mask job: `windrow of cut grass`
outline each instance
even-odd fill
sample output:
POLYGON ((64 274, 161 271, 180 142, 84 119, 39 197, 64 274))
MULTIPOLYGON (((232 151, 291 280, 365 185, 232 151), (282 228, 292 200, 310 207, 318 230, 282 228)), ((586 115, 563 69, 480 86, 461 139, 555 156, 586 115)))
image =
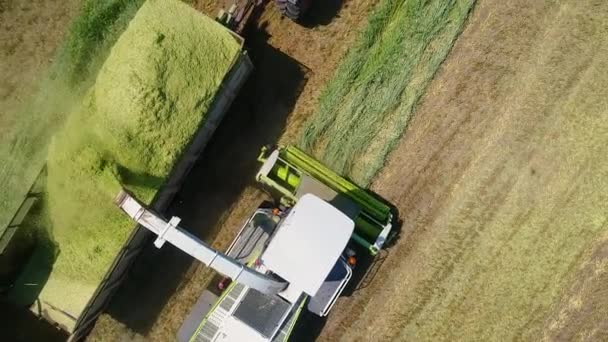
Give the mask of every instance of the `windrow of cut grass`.
POLYGON ((46 161, 47 151, 51 138, 62 126, 66 118, 94 82, 100 68, 107 57, 111 48, 145 0, 83 0, 79 14, 72 22, 62 45, 59 49, 46 75, 42 76, 36 93, 32 95, 24 105, 13 112, 3 114, 10 125, 0 138, 0 187, 4 190, 0 196, 0 234, 6 226, 21 203, 46 161))
POLYGON ((424 93, 428 84, 449 52, 455 40, 459 34, 475 0, 383 0, 370 16, 369 22, 354 47, 349 51, 319 99, 317 111, 305 125, 297 143, 336 171, 349 177, 365 187, 383 165, 386 156, 391 150, 404 131, 420 98, 424 93))

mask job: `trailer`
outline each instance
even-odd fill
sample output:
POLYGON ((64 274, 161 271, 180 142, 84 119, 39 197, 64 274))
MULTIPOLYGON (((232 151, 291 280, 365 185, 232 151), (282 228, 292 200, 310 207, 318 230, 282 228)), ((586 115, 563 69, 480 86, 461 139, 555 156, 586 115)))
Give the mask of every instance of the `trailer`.
MULTIPOLYGON (((234 62, 229 72, 225 77, 211 105, 204 123, 192 138, 190 143, 178 162, 174 166, 168 180, 157 193, 151 205, 155 211, 161 213, 165 212, 180 189, 186 177, 205 148, 239 92, 253 70, 253 65, 244 47, 244 38, 231 31, 233 38, 238 41, 242 48, 239 56, 234 62)), ((80 315, 75 320, 70 340, 77 341, 85 337, 93 327, 97 318, 103 311, 112 296, 127 275, 130 267, 143 248, 151 238, 150 231, 136 224, 129 237, 117 255, 102 281, 80 315)))

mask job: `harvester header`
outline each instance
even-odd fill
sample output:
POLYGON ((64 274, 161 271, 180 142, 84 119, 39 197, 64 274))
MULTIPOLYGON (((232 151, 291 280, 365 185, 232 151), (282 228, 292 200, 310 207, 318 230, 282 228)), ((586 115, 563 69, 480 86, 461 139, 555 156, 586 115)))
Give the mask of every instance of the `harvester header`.
POLYGON ((272 192, 278 195, 284 205, 291 206, 307 193, 311 193, 327 201, 353 219, 356 227, 351 239, 368 250, 373 256, 377 253, 391 236, 393 215, 391 207, 351 181, 339 175, 299 149, 294 146, 281 146, 277 148, 263 147, 258 158, 262 165, 255 179, 264 185, 272 192))

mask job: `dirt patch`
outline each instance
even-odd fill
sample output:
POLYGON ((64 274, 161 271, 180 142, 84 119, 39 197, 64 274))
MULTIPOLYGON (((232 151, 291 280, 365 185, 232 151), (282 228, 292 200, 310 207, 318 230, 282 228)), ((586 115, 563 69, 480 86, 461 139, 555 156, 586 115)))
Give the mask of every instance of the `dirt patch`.
MULTIPOLYGON (((374 1, 344 2, 342 8, 334 0, 327 2, 317 1, 311 10, 312 15, 306 22, 307 27, 302 27, 281 16, 270 2, 256 23, 245 31, 246 44, 255 66, 254 74, 243 89, 189 177, 169 214, 181 216, 183 226, 220 249, 225 249, 250 214, 267 197, 253 186, 253 178, 258 165, 255 159, 262 145, 295 139, 298 128, 314 109, 317 96, 323 85, 332 74, 345 50, 353 39, 358 28, 365 23, 367 12, 374 1)), ((115 340, 139 338, 162 341, 173 340, 183 320, 210 280, 212 273, 189 256, 167 245, 160 250, 150 246, 137 261, 129 278, 122 286, 90 336, 91 340, 115 340)), ((219 8, 214 1, 198 1, 196 7, 214 17, 219 8)))
POLYGON ((70 20, 76 12, 78 1, 74 0, 63 1, 57 0, 0 0, 0 74, 2 78, 0 85, 0 137, 11 126, 12 118, 10 117, 36 89, 37 84, 52 61, 55 52, 65 34, 70 20))
MULTIPOLYGON (((606 229, 605 175, 608 171, 608 163, 601 156, 607 154, 608 138, 606 99, 600 91, 608 82, 605 72, 607 46, 605 21, 608 10, 604 2, 498 1, 480 0, 466 28, 423 99, 405 135, 371 188, 398 206, 404 230, 371 285, 338 302, 321 335, 321 340, 537 340, 542 336, 547 316, 576 276, 575 271, 593 244, 606 229)), ((586 327, 574 318, 568 328, 572 332, 586 327)))

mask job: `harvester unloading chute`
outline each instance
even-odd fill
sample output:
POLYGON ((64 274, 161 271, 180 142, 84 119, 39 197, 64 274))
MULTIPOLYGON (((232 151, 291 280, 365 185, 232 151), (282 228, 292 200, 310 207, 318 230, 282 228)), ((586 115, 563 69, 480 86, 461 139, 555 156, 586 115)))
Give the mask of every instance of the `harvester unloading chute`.
POLYGON ((273 295, 282 291, 287 287, 288 283, 284 281, 280 281, 267 275, 245 266, 234 259, 214 249, 178 226, 180 219, 175 216, 167 222, 143 206, 123 189, 115 199, 115 203, 136 222, 154 233, 158 236, 155 242, 156 247, 160 248, 166 241, 202 262, 209 267, 239 283, 246 285, 268 295, 273 295))

